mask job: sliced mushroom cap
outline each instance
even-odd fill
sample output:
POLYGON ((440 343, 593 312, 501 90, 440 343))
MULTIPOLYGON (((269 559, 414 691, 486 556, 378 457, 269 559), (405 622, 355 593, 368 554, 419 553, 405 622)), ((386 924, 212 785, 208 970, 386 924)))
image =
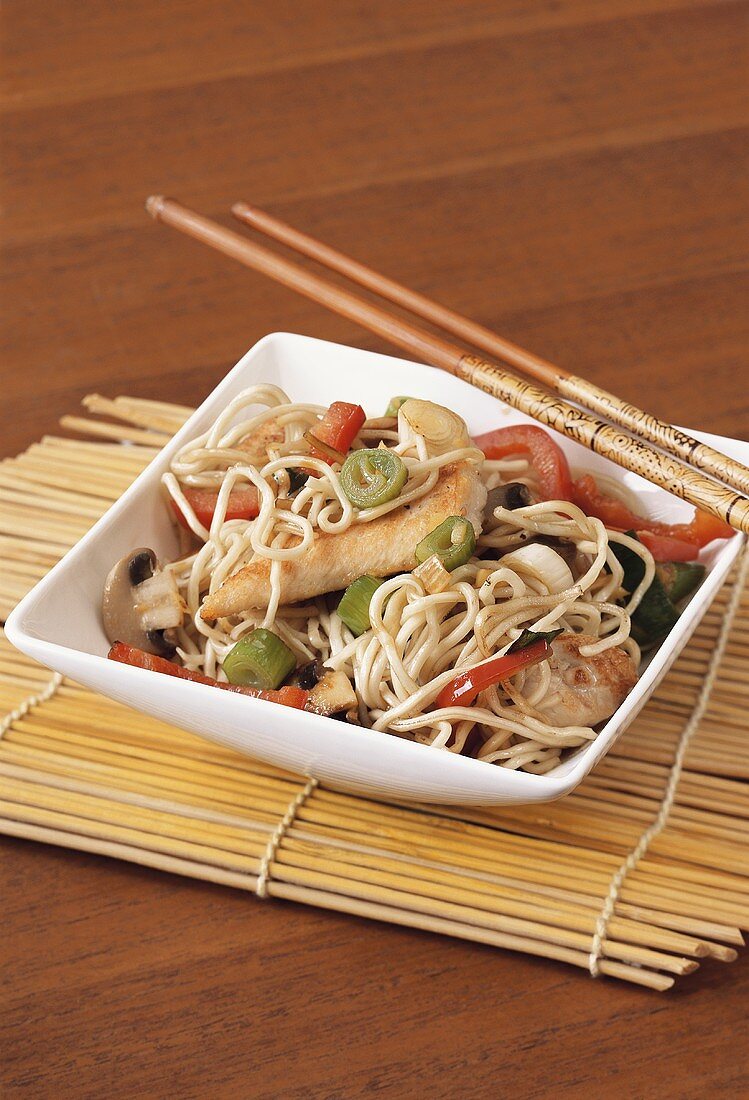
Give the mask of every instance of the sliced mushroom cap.
POLYGON ((331 716, 345 712, 358 711, 358 699, 349 679, 344 672, 325 669, 321 677, 311 690, 306 704, 305 709, 322 715, 331 716))
POLYGON ((530 505, 534 502, 532 494, 526 485, 520 482, 512 482, 499 485, 489 491, 484 509, 483 534, 495 529, 501 523, 494 515, 495 509, 499 507, 511 510, 530 505))
POLYGON ((183 622, 184 606, 172 574, 161 570, 155 553, 152 549, 140 547, 134 550, 117 562, 109 574, 105 583, 102 601, 102 614, 105 631, 111 643, 119 641, 154 654, 171 657, 175 650, 173 630, 183 622))
POLYGON ((286 684, 290 686, 296 686, 308 691, 315 687, 325 674, 326 671, 321 660, 314 660, 302 666, 298 667, 286 681, 286 684))

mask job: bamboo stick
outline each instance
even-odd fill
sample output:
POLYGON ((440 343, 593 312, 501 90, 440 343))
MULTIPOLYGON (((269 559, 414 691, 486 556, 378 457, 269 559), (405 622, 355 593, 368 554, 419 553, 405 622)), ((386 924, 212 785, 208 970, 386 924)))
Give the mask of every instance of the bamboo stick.
POLYGON ((15 576, 27 578, 35 582, 45 575, 47 571, 46 567, 38 564, 25 562, 11 559, 7 559, 2 562, 4 574, 11 574, 15 576))
POLYGON ((108 439, 126 442, 132 442, 158 446, 167 443, 170 436, 165 432, 126 427, 113 423, 88 420, 77 416, 67 415, 60 418, 61 426, 71 430, 108 439))
POLYGON ((234 872, 185 857, 177 857, 156 851, 152 851, 123 841, 72 833, 68 830, 51 826, 0 818, 0 832, 9 835, 108 856, 172 873, 242 889, 254 889, 257 877, 245 872, 234 872))
MULTIPOLYGON (((499 914, 481 913, 480 918, 476 911, 455 901, 445 901, 427 897, 418 898, 418 909, 412 895, 391 885, 383 885, 378 881, 372 884, 326 871, 312 870, 296 866, 289 870, 285 865, 278 865, 273 879, 274 891, 277 884, 284 883, 325 890, 370 903, 384 903, 400 910, 414 911, 422 915, 452 920, 504 934, 519 936, 526 942, 552 943, 557 947, 585 952, 589 944, 589 937, 556 929, 553 939, 549 938, 547 928, 538 922, 521 920, 499 914)), ((612 955, 640 965, 652 964, 653 955, 640 948, 616 944, 612 947, 612 955)), ((680 961, 678 973, 689 973, 696 969, 696 962, 684 959, 680 961)), ((668 957, 656 952, 659 966, 668 965, 665 961, 668 957)), ((376 876, 386 881, 388 876, 376 876)))
MULTIPOLYGON (((247 815, 231 814, 185 803, 156 797, 140 792, 133 792, 75 778, 40 772, 36 769, 2 762, 0 775, 22 780, 29 785, 51 787, 60 790, 87 795, 117 803, 161 811, 183 817, 244 828, 249 824, 247 815)), ((264 835, 267 842, 276 827, 273 823, 262 821, 252 821, 253 828, 264 835)))
POLYGON ((51 462, 63 462, 69 465, 81 466, 87 470, 123 472, 133 476, 147 465, 156 449, 149 449, 149 454, 145 456, 140 451, 145 449, 134 445, 124 445, 120 443, 96 443, 59 437, 58 439, 50 438, 48 442, 33 443, 23 454, 51 462))
MULTIPOLYGON (((475 832, 469 833, 445 834, 444 828, 439 836, 427 825, 419 834, 399 820, 391 830, 376 828, 376 824, 366 818, 361 822, 360 835, 367 837, 376 835, 379 843, 406 843, 422 854, 430 849, 442 851, 454 859, 474 861, 481 858, 481 852, 486 850, 488 863, 482 865, 490 867, 499 861, 516 860, 520 866, 545 856, 549 859, 550 865, 568 877, 589 876, 591 860, 601 868, 596 889, 600 890, 607 883, 617 860, 603 853, 580 851, 576 848, 557 843, 552 844, 510 835, 502 836, 501 849, 497 849, 497 836, 491 833, 482 846, 481 835, 475 832), (574 862, 584 858, 588 864, 582 873, 574 862)), ((336 817, 321 815, 317 808, 318 796, 326 792, 318 790, 313 799, 309 800, 301 819, 309 818, 312 830, 336 828, 336 817)), ((355 824, 347 812, 345 823, 339 823, 337 828, 351 834, 355 824)))
POLYGON ((146 409, 171 415, 183 422, 195 411, 194 407, 158 400, 135 397, 125 395, 114 398, 115 403, 138 409, 146 409))
POLYGON ((290 780, 272 777, 257 777, 253 771, 241 772, 230 765, 206 760, 195 761, 190 758, 138 744, 131 744, 119 739, 114 744, 100 737, 73 733, 70 727, 63 729, 25 717, 14 723, 10 743, 30 743, 32 738, 54 746, 59 740, 71 755, 81 749, 86 750, 86 758, 118 761, 122 757, 127 768, 157 764, 163 769, 162 775, 186 776, 192 774, 225 790, 236 790, 252 794, 277 794, 281 805, 286 805, 299 781, 295 778, 290 780), (23 736, 27 730, 30 737, 23 736))
POLYGON ((58 539, 70 539, 76 542, 92 525, 93 521, 74 517, 45 514, 42 510, 35 511, 24 506, 4 504, 0 506, 0 529, 10 533, 18 529, 26 531, 32 535, 44 537, 47 533, 58 539))
POLYGON ((39 561, 53 565, 70 547, 55 540, 45 540, 41 542, 33 538, 23 538, 0 533, 0 551, 4 556, 9 553, 16 554, 21 553, 22 560, 39 561))
POLYGON ((68 487, 86 490, 100 487, 105 490, 116 492, 118 496, 132 483, 133 477, 129 471, 113 471, 67 457, 64 462, 58 462, 46 456, 27 451, 17 459, 17 468, 28 475, 32 472, 42 475, 58 478, 65 475, 69 483, 68 487))
POLYGON ((38 666, 28 665, 24 665, 15 662, 9 657, 4 654, 0 654, 0 675, 9 674, 18 678, 19 683, 21 679, 26 681, 30 680, 35 683, 43 684, 49 681, 50 675, 49 671, 38 666))
MULTIPOLYGON (((481 870, 457 860, 451 864, 442 860, 419 857, 419 864, 446 871, 469 873, 472 879, 484 880, 515 888, 522 891, 521 897, 538 894, 549 897, 600 907, 600 894, 607 882, 603 878, 596 884, 589 881, 577 882, 574 890, 568 887, 560 888, 558 867, 549 865, 550 877, 545 877, 540 865, 534 868, 532 864, 522 864, 516 870, 504 866, 502 874, 494 870, 481 870)), ((743 945, 743 937, 738 929, 729 925, 706 921, 656 908, 649 909, 620 902, 616 905, 616 912, 636 914, 650 923, 696 934, 704 939, 725 939, 736 945, 743 945)), ((350 851, 370 851, 369 846, 356 845, 321 833, 310 834, 292 824, 286 835, 290 840, 297 837, 350 851)), ((391 846, 385 849, 395 859, 411 864, 415 858, 410 850, 399 851, 397 847, 391 846)))
MULTIPOLYGON (((586 969, 588 964, 588 953, 574 951, 555 945, 536 942, 529 938, 501 933, 486 929, 469 928, 459 922, 426 914, 415 914, 392 905, 372 902, 323 889, 316 889, 283 882, 273 882, 269 888, 271 896, 296 901, 355 915, 445 934, 561 961, 586 969)), ((674 979, 645 968, 636 968, 605 959, 601 963, 601 973, 660 991, 670 989, 674 979)))
MULTIPOLYGON (((328 866, 335 874, 355 877, 365 870, 371 873, 370 882, 389 883, 398 888, 440 899, 450 899, 477 910, 483 909, 509 916, 592 935, 599 908, 591 898, 584 904, 555 898, 553 904, 545 895, 531 894, 519 888, 474 877, 467 879, 449 868, 440 869, 424 861, 411 859, 406 862, 385 856, 374 850, 335 848, 328 852, 323 863, 318 846, 285 835, 276 854, 276 863, 313 869, 328 866)), ((625 941, 632 946, 644 946, 706 958, 713 946, 700 939, 670 930, 644 926, 620 917, 613 922, 612 939, 625 941)), ((731 951, 725 961, 731 961, 731 951)))
POLYGON ((234 853, 226 853, 207 845, 190 841, 172 840, 162 835, 146 833, 139 829, 85 818, 56 811, 27 807, 19 803, 10 803, 0 799, 0 818, 6 818, 20 824, 30 824, 99 840, 108 841, 112 840, 132 847, 147 848, 171 857, 187 859, 193 862, 217 866, 237 872, 250 872, 255 863, 252 858, 234 853))
POLYGON ((150 461, 160 452, 161 448, 157 446, 140 444, 129 444, 125 447, 119 442, 113 442, 72 439, 66 436, 46 435, 40 439, 40 444, 49 449, 70 451, 97 456, 102 454, 109 455, 115 455, 119 458, 134 465, 146 464, 150 461))
MULTIPOLYGON (((199 769, 186 768, 184 759, 168 765, 162 763, 158 775, 154 773, 152 761, 129 757, 122 764, 120 754, 113 754, 89 746, 66 742, 64 758, 85 762, 85 766, 99 765, 149 785, 168 784, 176 789, 199 795, 202 790, 207 795, 240 805, 244 796, 252 793, 252 784, 246 779, 231 778, 213 773, 202 778, 199 769)), ((49 733, 32 734, 14 727, 12 737, 5 736, 6 751, 13 752, 23 749, 45 749, 49 742, 49 733)), ((258 794, 256 807, 275 813, 279 807, 285 809, 288 799, 273 799, 258 794)), ((61 753, 49 752, 50 757, 61 757, 61 753)))
POLYGON ((103 481, 90 475, 85 478, 76 478, 62 471, 59 472, 49 466, 38 469, 31 464, 20 464, 14 469, 13 476, 14 483, 34 486, 43 485, 45 489, 54 488, 61 489, 68 492, 77 491, 89 497, 103 500, 102 512, 122 494, 122 489, 127 486, 116 487, 110 480, 103 481))
POLYGON ((633 876, 657 880, 661 889, 664 883, 679 882, 679 889, 683 889, 685 883, 698 885, 707 890, 710 896, 730 897, 738 904, 749 905, 749 882, 746 877, 730 872, 725 872, 705 867, 696 867, 686 864, 670 863, 648 853, 638 864, 637 868, 632 872, 633 876))
MULTIPOLYGON (((55 511, 68 514, 72 504, 53 495, 48 496, 39 496, 35 498, 39 508, 45 511, 55 511)), ((0 488, 0 501, 10 504, 23 505, 27 503, 29 497, 21 490, 15 489, 0 488)), ((88 516, 95 520, 102 514, 102 509, 98 505, 88 503, 83 499, 79 497, 74 506, 80 516, 88 516)))
MULTIPOLYGON (((105 779, 107 784, 136 792, 142 790, 171 798, 178 797, 191 805, 204 805, 217 810, 226 810, 230 807, 233 812, 240 812, 247 801, 240 793, 186 780, 174 775, 156 775, 146 769, 115 767, 108 763, 87 759, 85 755, 73 753, 69 755, 58 753, 44 752, 43 769, 58 775, 77 777, 81 775, 105 779)), ((11 763, 38 767, 39 751, 36 746, 14 742, 5 737, 1 757, 11 763)), ((274 802, 266 806, 259 804, 255 806, 255 813, 267 815, 265 819, 276 824, 278 820, 278 805, 274 802)))
POLYGON ((154 429, 171 435, 180 427, 186 417, 181 419, 170 414, 120 399, 111 400, 98 394, 89 394, 84 397, 82 402, 87 411, 97 414, 111 416, 131 423, 141 428, 154 429))
POLYGON ((204 819, 199 821, 180 814, 142 806, 118 804, 116 800, 27 783, 0 776, 0 800, 20 806, 63 813, 105 825, 109 823, 174 840, 183 840, 249 856, 261 857, 268 843, 267 830, 252 827, 251 821, 239 827, 204 819))

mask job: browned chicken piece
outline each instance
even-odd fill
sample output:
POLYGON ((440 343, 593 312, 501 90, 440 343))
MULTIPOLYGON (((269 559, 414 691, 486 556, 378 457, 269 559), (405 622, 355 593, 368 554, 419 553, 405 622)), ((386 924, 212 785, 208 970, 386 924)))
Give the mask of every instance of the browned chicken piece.
POLYGON ((250 435, 236 444, 235 449, 245 452, 248 457, 248 462, 254 466, 261 467, 269 461, 268 447, 284 442, 285 435, 284 428, 278 425, 276 421, 270 420, 262 425, 250 435))
POLYGON ((578 650, 601 639, 583 634, 564 633, 552 641, 552 656, 550 660, 552 676, 547 696, 534 707, 546 721, 556 726, 594 726, 608 719, 622 703, 637 681, 637 671, 629 654, 619 647, 613 647, 593 656, 583 657, 578 650))
MULTIPOLYGON (((464 461, 443 467, 433 491, 420 499, 370 522, 353 525, 339 534, 317 533, 310 548, 298 558, 284 561, 281 568, 282 604, 293 603, 344 588, 362 574, 385 576, 413 569, 416 565, 415 550, 416 544, 451 514, 467 517, 479 534, 486 492, 475 466, 464 461)), ((266 607, 270 597, 270 560, 256 557, 231 577, 214 593, 206 597, 201 608, 202 619, 210 621, 248 609, 266 607)))

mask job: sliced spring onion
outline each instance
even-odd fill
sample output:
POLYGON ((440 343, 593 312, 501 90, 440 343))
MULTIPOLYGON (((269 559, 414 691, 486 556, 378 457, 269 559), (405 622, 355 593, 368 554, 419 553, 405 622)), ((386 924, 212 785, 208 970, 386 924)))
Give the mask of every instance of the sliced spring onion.
POLYGON ((475 531, 469 520, 459 516, 449 516, 416 545, 415 555, 418 563, 422 563, 435 554, 446 570, 450 572, 467 563, 475 551, 476 545, 475 531))
POLYGON ((274 633, 264 628, 258 628, 236 643, 223 660, 223 669, 230 683, 235 684, 247 685, 265 690, 277 689, 296 667, 296 658, 290 648, 274 633))
POLYGON ((411 399, 407 396, 399 395, 391 398, 384 415, 387 417, 396 417, 401 407, 406 401, 411 399))
POLYGON ((383 579, 364 574, 351 583, 344 592, 337 609, 340 618, 351 631, 357 637, 369 630, 371 626, 369 611, 371 600, 375 592, 383 583, 383 579))
POLYGON ((408 474, 406 466, 397 454, 383 447, 375 449, 369 448, 355 451, 346 458, 340 474, 341 485, 348 499, 360 509, 374 508, 393 500, 399 495, 406 482, 408 474))
POLYGON ((420 581, 426 591, 430 594, 435 594, 443 591, 450 585, 450 574, 445 568, 437 554, 433 554, 413 570, 413 576, 420 581))
POLYGON ((419 436, 423 438, 429 454, 433 456, 442 454, 452 450, 470 446, 471 442, 465 422, 453 411, 435 403, 420 399, 408 398, 399 409, 398 415, 402 438, 406 440, 419 436))

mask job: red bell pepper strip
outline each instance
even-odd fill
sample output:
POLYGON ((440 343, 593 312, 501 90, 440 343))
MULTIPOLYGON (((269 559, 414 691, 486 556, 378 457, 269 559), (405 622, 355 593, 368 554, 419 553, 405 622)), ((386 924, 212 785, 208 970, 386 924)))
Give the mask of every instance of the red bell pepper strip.
POLYGON ((669 535, 678 538, 682 538, 686 541, 695 541, 701 548, 716 539, 725 539, 733 537, 737 533, 735 529, 721 519, 701 510, 695 510, 695 514, 690 524, 673 525, 669 526, 669 535))
POLYGON ((274 702, 297 709, 304 709, 310 692, 298 687, 283 687, 277 690, 263 690, 243 685, 235 685, 218 681, 205 675, 185 668, 160 656, 154 655, 121 642, 114 642, 108 654, 108 658, 115 661, 182 679, 200 683, 252 697, 274 702))
MULTIPOLYGON (((234 488, 230 491, 225 520, 243 519, 248 520, 258 517, 259 512, 259 503, 258 492, 254 486, 234 488)), ((182 490, 188 503, 192 508, 199 522, 208 530, 211 526, 218 498, 218 490, 195 488, 187 488, 182 490)), ((176 500, 170 497, 170 503, 179 524, 188 531, 191 529, 176 500)))
POLYGON ((319 422, 307 433, 306 438, 311 444, 311 453, 324 461, 330 461, 330 456, 323 451, 315 451, 313 439, 317 439, 322 443, 345 456, 367 418, 362 406, 344 402, 333 402, 319 422))
MULTIPOLYGON (((692 544, 695 549, 692 558, 696 557, 699 549, 715 539, 725 539, 733 536, 735 530, 723 521, 697 509, 690 523, 668 524, 647 519, 631 511, 623 501, 606 495, 601 491, 591 474, 587 474, 574 482, 572 500, 587 514, 601 519, 607 527, 621 531, 636 530, 639 538, 641 533, 646 532, 670 541, 675 540, 682 544, 692 544)), ((684 547, 667 547, 654 540, 641 539, 659 560, 691 560, 691 558, 673 556, 679 553, 686 554, 684 547), (667 554, 665 558, 659 557, 661 553, 667 554)))
POLYGON ((479 693, 488 687, 510 678, 520 670, 541 662, 550 656, 551 648, 546 640, 541 640, 515 652, 502 655, 461 673, 441 690, 436 700, 436 707, 441 708, 457 706, 469 707, 473 705, 479 693))
POLYGON ((528 455, 538 479, 541 495, 544 500, 572 500, 572 480, 568 463, 563 451, 546 431, 538 426, 522 424, 497 429, 477 437, 473 440, 489 459, 497 459, 520 453, 528 455))
POLYGON ((707 513, 696 510, 691 523, 667 524, 650 520, 631 511, 624 502, 602 492, 592 475, 587 474, 573 482, 565 455, 559 446, 544 429, 531 425, 517 425, 498 429, 475 438, 475 442, 490 460, 518 453, 527 453, 537 476, 542 497, 547 500, 560 499, 569 500, 578 505, 586 514, 601 519, 608 528, 622 531, 636 530, 639 537, 657 560, 686 561, 697 557, 700 548, 714 540, 732 537, 735 532, 729 525, 707 513))
POLYGON ((637 530, 636 534, 638 539, 650 552, 655 560, 661 562, 686 562, 695 560, 698 556, 700 548, 695 544, 678 539, 652 533, 646 530, 637 530))

